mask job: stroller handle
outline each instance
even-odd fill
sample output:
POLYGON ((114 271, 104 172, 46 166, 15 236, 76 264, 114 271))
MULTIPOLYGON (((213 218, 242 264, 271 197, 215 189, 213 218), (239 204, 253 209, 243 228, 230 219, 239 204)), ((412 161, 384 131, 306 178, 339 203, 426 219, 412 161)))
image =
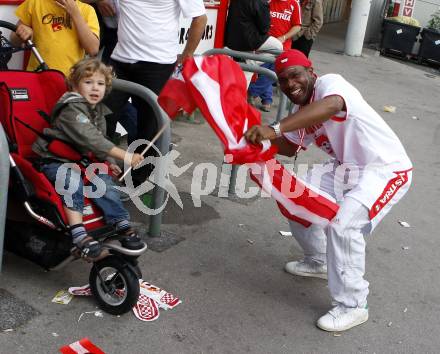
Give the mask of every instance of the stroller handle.
MULTIPOLYGON (((26 43, 28 47, 27 49, 31 48, 30 49, 36 58, 40 65, 39 69, 44 70, 48 70, 49 68, 40 54, 34 45, 33 43, 30 39, 26 41, 26 43)), ((6 21, 0 20, 0 28, 2 27, 8 29, 13 32, 16 32, 17 28, 18 27, 14 24, 6 21)))
POLYGON ((2 27, 8 29, 13 32, 16 32, 17 26, 14 24, 6 21, 0 20, 0 27, 2 27))

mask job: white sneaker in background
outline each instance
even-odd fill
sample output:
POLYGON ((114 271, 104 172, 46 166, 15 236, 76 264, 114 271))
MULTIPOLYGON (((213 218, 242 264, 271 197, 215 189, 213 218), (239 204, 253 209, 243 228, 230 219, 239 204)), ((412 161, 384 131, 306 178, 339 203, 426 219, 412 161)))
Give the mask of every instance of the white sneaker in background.
POLYGON ((315 277, 323 279, 327 279, 327 266, 324 264, 312 263, 308 263, 303 260, 299 261, 288 262, 285 266, 285 271, 291 274, 300 276, 309 277, 315 277))
POLYGON ((339 332, 347 330, 363 323, 368 320, 368 304, 364 307, 348 308, 342 305, 338 305, 335 307, 317 321, 317 326, 321 329, 327 331, 335 332, 339 332))

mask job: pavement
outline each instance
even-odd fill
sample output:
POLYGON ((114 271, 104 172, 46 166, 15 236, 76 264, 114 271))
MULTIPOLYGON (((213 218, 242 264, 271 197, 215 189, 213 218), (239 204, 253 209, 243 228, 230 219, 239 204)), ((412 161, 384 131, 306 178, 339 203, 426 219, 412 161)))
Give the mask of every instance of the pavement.
MULTIPOLYGON (((1 329, 13 329, 0 332, 0 353, 56 353, 60 347, 86 337, 107 353, 405 353, 437 353, 440 347, 438 314, 440 310, 439 210, 440 144, 439 96, 440 80, 438 69, 410 64, 377 55, 377 51, 365 49, 363 57, 350 57, 335 53, 343 48, 343 37, 337 37, 330 26, 319 38, 311 55, 318 74, 339 73, 357 87, 372 107, 378 111, 401 139, 415 167, 412 187, 405 197, 390 213, 367 240, 366 278, 370 283, 370 321, 339 335, 324 332, 315 327, 315 321, 331 307, 330 299, 325 280, 295 277, 283 272, 285 262, 301 258, 301 251, 293 239, 279 235, 280 230, 288 231, 288 226, 272 199, 255 197, 247 200, 220 197, 223 187, 219 187, 222 153, 220 144, 207 123, 195 124, 180 120, 172 124, 173 138, 180 156, 176 161, 178 167, 193 162, 192 166, 178 178, 173 178, 182 199, 183 210, 172 200, 168 201, 163 220, 163 236, 172 235, 178 240, 169 247, 147 252, 140 260, 144 279, 177 295, 183 302, 174 309, 160 312, 160 316, 155 322, 140 322, 130 312, 118 318, 104 313, 102 317, 86 314, 79 319, 81 313, 98 310, 92 298, 75 298, 67 305, 54 304, 51 300, 59 289, 87 284, 90 266, 84 262, 77 262, 58 272, 46 272, 37 266, 6 252, 0 282, 1 329), (217 193, 201 197, 200 207, 195 207, 190 181, 202 178, 197 166, 200 162, 217 168, 217 193), (387 105, 396 106, 396 113, 385 113, 382 108, 387 105), (409 228, 402 227, 397 221, 407 221, 409 228)), ((298 163, 317 163, 326 158, 318 149, 312 148, 299 156, 298 163)), ((148 218, 128 203, 134 219, 141 227, 148 223, 148 218)), ((277 106, 273 105, 273 112, 263 115, 267 123, 275 117, 277 106)))

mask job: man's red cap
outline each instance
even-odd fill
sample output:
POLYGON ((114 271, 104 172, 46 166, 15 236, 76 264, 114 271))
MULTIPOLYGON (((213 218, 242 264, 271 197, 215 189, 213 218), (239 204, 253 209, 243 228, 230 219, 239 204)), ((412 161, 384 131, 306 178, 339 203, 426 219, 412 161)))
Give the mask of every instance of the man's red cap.
POLYGON ((312 63, 301 51, 294 49, 286 50, 277 57, 275 61, 275 71, 278 76, 284 69, 285 69, 291 66, 296 66, 311 67, 312 63))

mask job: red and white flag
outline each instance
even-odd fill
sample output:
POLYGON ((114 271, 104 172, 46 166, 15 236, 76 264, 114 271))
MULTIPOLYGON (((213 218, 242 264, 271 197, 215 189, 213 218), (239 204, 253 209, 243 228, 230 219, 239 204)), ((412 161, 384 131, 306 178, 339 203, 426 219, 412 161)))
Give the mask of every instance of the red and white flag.
POLYGON ((71 344, 64 346, 58 350, 63 354, 105 354, 105 352, 103 351, 95 345, 87 338, 84 338, 80 340, 71 344))
POLYGON ((245 77, 239 65, 226 55, 212 55, 190 58, 185 61, 179 76, 174 75, 167 83, 158 98, 158 102, 171 118, 175 117, 180 106, 190 114, 197 106, 224 146, 224 154, 228 156, 227 162, 235 164, 255 164, 251 171, 251 178, 276 200, 283 215, 306 226, 313 223, 325 226, 336 214, 339 207, 331 197, 320 192, 307 185, 284 169, 280 163, 274 159, 277 149, 268 139, 259 145, 249 144, 243 135, 252 125, 261 125, 261 114, 252 106, 247 103, 247 87, 245 77))
POLYGON ((319 225, 325 227, 336 214, 339 207, 331 196, 327 195, 298 178, 289 173, 277 159, 273 159, 265 163, 249 164, 250 170, 250 176, 265 192, 269 194, 276 200, 281 213, 287 218, 308 227, 312 224, 319 225))
POLYGON ((183 110, 189 114, 190 114, 198 107, 187 90, 185 81, 182 75, 182 67, 177 65, 171 77, 167 82, 161 93, 158 98, 158 102, 163 109, 167 112, 168 116, 172 119, 176 118, 177 115, 180 110, 183 110))

